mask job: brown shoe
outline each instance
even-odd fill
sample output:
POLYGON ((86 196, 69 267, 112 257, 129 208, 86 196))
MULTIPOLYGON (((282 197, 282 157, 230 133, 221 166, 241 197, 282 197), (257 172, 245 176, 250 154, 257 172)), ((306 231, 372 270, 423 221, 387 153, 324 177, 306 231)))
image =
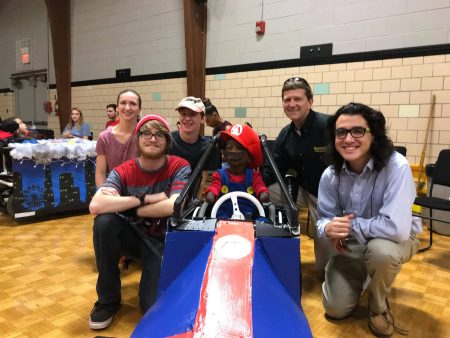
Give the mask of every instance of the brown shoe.
POLYGON ((387 337, 392 335, 394 331, 393 320, 391 313, 388 310, 381 314, 376 314, 370 313, 369 323, 369 327, 373 333, 377 336, 383 336, 387 337))
POLYGON ((375 314, 370 311, 369 318, 369 327, 373 333, 377 336, 388 337, 392 335, 394 331, 402 335, 408 335, 409 331, 399 327, 399 326, 394 323, 394 319, 390 305, 388 299, 386 299, 387 309, 384 313, 380 314, 375 314))

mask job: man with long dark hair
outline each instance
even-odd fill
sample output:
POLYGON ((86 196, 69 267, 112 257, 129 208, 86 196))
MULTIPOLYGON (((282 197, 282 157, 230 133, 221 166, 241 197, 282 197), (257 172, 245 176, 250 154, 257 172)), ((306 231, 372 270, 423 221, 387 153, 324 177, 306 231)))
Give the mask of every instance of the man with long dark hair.
POLYGON ((400 334, 402 330, 394 324, 394 319, 387 299, 393 283, 403 264, 409 260, 418 251, 419 242, 415 235, 422 231, 420 220, 412 216, 411 208, 415 197, 415 187, 410 167, 406 158, 394 151, 394 147, 386 132, 386 122, 382 113, 363 104, 350 103, 340 108, 329 120, 328 129, 331 143, 329 156, 332 164, 326 169, 320 180, 318 196, 318 235, 330 242, 336 251, 335 255, 329 259, 325 272, 325 281, 323 285, 323 302, 326 314, 330 317, 339 319, 348 316, 355 308, 368 279, 367 289, 369 293, 369 326, 374 334, 390 336, 396 329, 400 334))

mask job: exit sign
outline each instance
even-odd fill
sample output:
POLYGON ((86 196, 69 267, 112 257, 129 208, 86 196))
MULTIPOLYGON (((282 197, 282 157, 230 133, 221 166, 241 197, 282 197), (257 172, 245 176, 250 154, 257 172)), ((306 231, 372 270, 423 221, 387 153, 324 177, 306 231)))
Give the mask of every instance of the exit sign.
POLYGON ((17 71, 31 70, 33 65, 32 64, 33 59, 32 54, 32 39, 30 38, 23 38, 25 39, 16 40, 16 67, 17 71))

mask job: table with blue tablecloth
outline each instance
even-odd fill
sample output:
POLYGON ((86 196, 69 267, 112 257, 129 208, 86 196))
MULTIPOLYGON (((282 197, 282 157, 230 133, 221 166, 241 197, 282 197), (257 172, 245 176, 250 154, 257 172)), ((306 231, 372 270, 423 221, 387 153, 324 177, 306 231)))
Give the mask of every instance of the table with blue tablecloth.
POLYGON ((8 212, 14 219, 26 219, 69 211, 86 210, 92 197, 96 192, 95 179, 95 162, 96 156, 95 149, 96 141, 92 141, 80 139, 74 139, 62 140, 42 140, 32 143, 10 143, 12 161, 13 183, 13 192, 8 203, 8 212))

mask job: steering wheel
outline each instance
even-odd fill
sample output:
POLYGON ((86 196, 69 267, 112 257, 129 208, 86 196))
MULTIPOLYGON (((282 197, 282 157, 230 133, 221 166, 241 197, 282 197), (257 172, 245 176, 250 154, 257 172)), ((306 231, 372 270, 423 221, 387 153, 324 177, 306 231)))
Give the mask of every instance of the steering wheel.
POLYGON ((265 213, 263 208, 261 204, 254 196, 242 191, 233 191, 235 192, 230 192, 224 195, 218 199, 216 203, 215 203, 211 212, 211 218, 216 218, 217 212, 221 205, 227 200, 231 199, 232 206, 233 210, 233 214, 230 219, 241 220, 245 220, 244 215, 240 212, 238 204, 238 197, 244 198, 250 201, 255 205, 258 210, 260 217, 265 217, 265 213))

